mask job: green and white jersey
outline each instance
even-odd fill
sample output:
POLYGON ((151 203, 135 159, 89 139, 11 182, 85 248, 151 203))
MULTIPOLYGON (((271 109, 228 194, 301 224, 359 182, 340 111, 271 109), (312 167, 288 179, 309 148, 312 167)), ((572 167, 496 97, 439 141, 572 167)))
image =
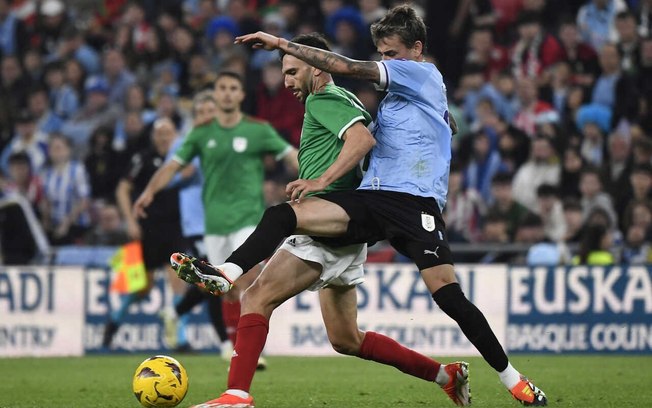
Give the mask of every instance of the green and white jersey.
POLYGON ((202 192, 202 199, 205 211, 206 234, 225 235, 249 226, 255 226, 260 220, 265 208, 262 188, 264 180, 263 155, 268 154, 275 154, 278 161, 291 150, 291 146, 268 123, 254 119, 245 115, 238 125, 231 128, 223 128, 217 120, 194 128, 186 137, 173 159, 183 165, 190 162, 195 156, 199 156, 204 180, 202 192))
MULTIPOLYGON (((322 175, 335 161, 339 155, 344 144, 342 137, 346 130, 357 122, 362 121, 366 127, 371 121, 371 117, 356 96, 350 92, 331 83, 320 92, 308 95, 305 104, 305 112, 298 157, 299 163, 299 179, 315 179, 322 175)), ((360 180, 357 169, 356 167, 329 186, 325 191, 350 190, 358 187, 360 180)))

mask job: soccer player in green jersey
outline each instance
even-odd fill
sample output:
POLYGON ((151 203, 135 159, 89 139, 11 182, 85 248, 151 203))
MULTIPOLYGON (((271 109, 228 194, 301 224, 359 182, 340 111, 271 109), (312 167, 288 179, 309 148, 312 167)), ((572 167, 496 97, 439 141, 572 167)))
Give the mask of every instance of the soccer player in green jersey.
MULTIPOLYGON (((195 126, 185 139, 173 158, 155 173, 134 205, 134 212, 141 217, 147 217, 146 209, 152 202, 156 194, 167 186, 173 176, 195 157, 199 156, 201 169, 204 178, 202 196, 205 214, 205 233, 204 240, 209 262, 221 262, 248 237, 260 220, 265 209, 262 187, 264 179, 264 155, 273 154, 277 160, 283 159, 288 166, 297 170, 297 151, 291 146, 266 122, 258 120, 242 113, 240 107, 245 95, 243 81, 236 73, 220 72, 215 82, 215 98, 218 105, 216 116, 206 123, 195 126)), ((231 342, 235 345, 235 333, 240 313, 239 290, 231 296, 224 297, 222 307, 224 320, 231 342)), ((237 288, 247 288, 260 271, 260 266, 255 266, 251 277, 237 282, 237 288)))
MULTIPOLYGON (((371 331, 363 332, 357 326, 357 304, 356 285, 364 281, 363 264, 366 258, 366 243, 335 247, 328 246, 305 235, 295 235, 289 237, 274 254, 258 278, 244 293, 242 299, 242 313, 228 380, 228 389, 219 397, 198 407, 254 407, 253 397, 249 393, 258 358, 265 344, 272 312, 285 301, 306 289, 318 291, 323 318, 329 340, 337 352, 393 366, 406 373, 429 381, 441 383, 448 393, 458 391, 466 386, 466 379, 458 378, 455 364, 444 366, 429 358, 405 347, 386 336, 371 331)), ((360 162, 376 142, 366 127, 372 120, 358 99, 348 91, 335 85, 329 73, 313 68, 292 55, 283 55, 282 66, 286 87, 292 90, 295 96, 305 103, 305 113, 299 152, 299 178, 313 180, 321 192, 350 190, 358 187, 359 179, 354 164, 360 162)), ((325 40, 316 33, 294 37, 293 42, 328 50, 325 40)), ((190 263, 195 259, 176 253, 171 262, 190 263)))

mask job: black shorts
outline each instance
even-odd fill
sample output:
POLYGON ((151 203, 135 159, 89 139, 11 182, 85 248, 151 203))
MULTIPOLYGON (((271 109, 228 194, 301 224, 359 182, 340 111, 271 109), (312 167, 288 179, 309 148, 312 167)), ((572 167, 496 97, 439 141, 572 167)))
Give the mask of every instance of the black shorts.
POLYGON ((438 204, 434 198, 422 197, 400 192, 373 190, 356 190, 352 191, 335 192, 319 195, 319 198, 335 203, 344 209, 351 219, 345 236, 337 238, 317 239, 322 242, 328 243, 335 242, 341 246, 355 243, 369 243, 387 239, 397 251, 413 260, 420 270, 444 264, 453 264, 452 257, 446 235, 445 226, 438 204))
POLYGON ((178 220, 177 222, 153 222, 141 223, 142 233, 143 260, 147 271, 151 271, 162 266, 169 265, 169 260, 172 253, 180 251, 185 248, 185 242, 182 235, 178 220))

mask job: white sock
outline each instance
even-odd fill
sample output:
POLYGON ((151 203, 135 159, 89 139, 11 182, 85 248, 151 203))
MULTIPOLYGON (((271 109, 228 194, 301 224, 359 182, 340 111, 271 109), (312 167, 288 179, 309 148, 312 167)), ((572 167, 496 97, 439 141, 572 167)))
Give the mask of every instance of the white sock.
POLYGON ((229 262, 216 266, 233 282, 243 274, 243 272, 242 268, 237 265, 229 262))
POLYGON ((225 393, 240 397, 241 398, 245 399, 249 397, 249 393, 245 391, 241 390, 233 389, 227 389, 225 393))
POLYGON ((520 374, 509 362, 507 368, 498 374, 502 383, 510 390, 517 385, 520 380, 520 374))
POLYGON ((445 369, 445 365, 443 363, 440 367, 435 379, 435 382, 441 386, 445 386, 450 380, 450 376, 448 374, 445 369))

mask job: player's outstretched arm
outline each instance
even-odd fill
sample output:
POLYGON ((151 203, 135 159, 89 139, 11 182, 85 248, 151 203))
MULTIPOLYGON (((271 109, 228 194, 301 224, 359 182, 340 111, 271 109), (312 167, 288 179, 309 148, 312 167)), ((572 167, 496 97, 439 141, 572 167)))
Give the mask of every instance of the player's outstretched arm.
POLYGON ((149 181, 146 187, 133 205, 133 212, 136 216, 145 218, 146 216, 145 208, 149 206, 153 200, 155 195, 171 181, 173 177, 181 168, 181 164, 173 160, 169 160, 165 165, 157 170, 149 181))
POLYGON ((346 76, 371 81, 378 84, 380 80, 380 73, 376 62, 372 61, 364 61, 354 60, 333 52, 327 51, 304 45, 291 42, 283 38, 277 37, 267 33, 260 31, 259 32, 236 37, 235 42, 251 44, 255 48, 262 48, 268 50, 279 49, 288 54, 297 57, 312 66, 332 74, 346 76))
POLYGON ((360 163, 368 152, 372 149, 376 142, 372 135, 362 122, 357 122, 346 130, 343 135, 344 144, 340 153, 335 161, 331 165, 319 178, 310 180, 302 179, 296 180, 290 183, 286 187, 286 193, 292 201, 296 200, 301 201, 308 193, 322 191, 332 183, 340 178, 360 163))

